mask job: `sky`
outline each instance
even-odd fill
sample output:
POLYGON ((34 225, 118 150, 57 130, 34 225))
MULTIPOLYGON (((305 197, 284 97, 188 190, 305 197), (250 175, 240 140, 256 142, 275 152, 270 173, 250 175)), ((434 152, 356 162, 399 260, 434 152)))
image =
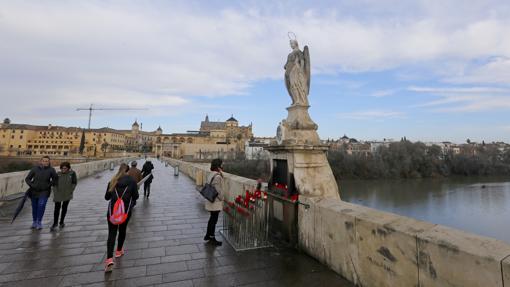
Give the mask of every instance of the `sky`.
POLYGON ((87 127, 88 113, 75 110, 93 105, 98 108, 138 108, 142 111, 97 111, 93 113, 92 126, 128 129, 135 120, 143 123, 143 130, 152 131, 161 126, 166 134, 197 129, 207 113, 211 120, 226 121, 232 114, 243 126, 252 123, 255 136, 274 136, 279 122, 287 116, 286 108, 291 102, 283 81, 285 61, 290 50, 288 32, 294 32, 301 47, 308 45, 310 52, 312 75, 309 99, 311 117, 318 125, 321 138, 338 138, 344 135, 364 140, 389 138, 428 141, 510 141, 510 1, 451 0, 253 1, 14 1, 0 0, 0 118, 10 118, 13 123, 46 124, 87 127))

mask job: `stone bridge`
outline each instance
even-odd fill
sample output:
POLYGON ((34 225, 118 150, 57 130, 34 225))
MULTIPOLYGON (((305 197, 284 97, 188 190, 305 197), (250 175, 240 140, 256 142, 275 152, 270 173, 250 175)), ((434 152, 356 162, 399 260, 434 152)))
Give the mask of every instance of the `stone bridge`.
MULTIPOLYGON (((301 196, 300 201, 310 207, 299 206, 298 232, 299 250, 285 248, 281 246, 241 252, 234 251, 228 244, 215 248, 202 242, 208 215, 203 208, 203 200, 196 191, 195 186, 203 184, 208 173, 207 166, 168 159, 163 159, 173 165, 179 165, 182 176, 174 177, 172 168, 154 160, 156 167, 152 194, 149 200, 140 199, 128 228, 128 235, 126 244, 127 254, 119 260, 113 273, 105 275, 102 263, 105 258, 107 230, 105 214, 107 204, 103 198, 106 184, 114 172, 103 170, 109 165, 102 162, 75 165, 81 175, 75 198, 71 203, 65 229, 52 234, 47 228, 40 232, 29 230, 31 219, 29 205, 12 226, 8 215, 0 221, 0 285, 5 286, 163 286, 387 286, 460 286, 501 287, 510 285, 510 245, 497 240, 352 204, 338 200, 301 196), (99 170, 96 175, 85 177, 99 170)), ((225 190, 232 196, 254 187, 255 181, 227 174, 225 178, 225 190)), ((8 194, 16 187, 24 173, 0 176, 1 194, 8 194)), ((53 203, 49 202, 44 222, 47 227, 52 221, 53 203)), ((8 214, 10 208, 2 206, 2 212, 8 214)))
MULTIPOLYGON (((103 199, 108 180, 112 177, 114 171, 102 171, 93 176, 80 179, 74 198, 70 203, 65 229, 51 234, 48 227, 52 222, 53 202, 48 203, 44 220, 45 229, 38 231, 30 230, 31 214, 29 203, 12 226, 7 216, 0 220, 0 285, 5 286, 205 286, 335 286, 343 287, 354 286, 324 265, 306 254, 282 247, 236 252, 228 244, 215 248, 203 242, 208 215, 203 208, 203 200, 196 191, 194 181, 183 175, 174 178, 172 169, 154 160, 155 168, 151 197, 147 200, 140 198, 128 227, 125 256, 118 260, 114 270, 110 275, 103 272, 103 262, 105 258, 107 233, 106 214, 107 202, 103 199)), ((2 211, 10 211, 8 207, 2 207, 2 211)), ((91 174, 90 169, 83 176, 91 174)))
MULTIPOLYGON (((351 282, 359 286, 409 287, 414 286, 499 287, 510 286, 510 245, 498 240, 467 233, 458 230, 349 203, 336 199, 306 196, 300 195, 300 203, 298 213, 298 240, 299 250, 303 251, 315 258, 351 282)), ((195 180, 198 185, 202 184, 208 172, 205 166, 169 159, 165 159, 174 165, 179 165, 181 170, 195 180)), ((232 175, 226 175, 225 188, 231 195, 242 194, 246 189, 254 188, 255 181, 232 175)))

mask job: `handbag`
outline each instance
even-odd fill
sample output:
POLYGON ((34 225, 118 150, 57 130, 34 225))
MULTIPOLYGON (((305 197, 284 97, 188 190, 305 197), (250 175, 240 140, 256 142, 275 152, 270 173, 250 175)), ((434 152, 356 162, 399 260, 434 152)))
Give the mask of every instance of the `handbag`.
POLYGON ((213 176, 210 182, 211 183, 206 183, 200 191, 200 194, 206 199, 212 203, 213 203, 218 195, 218 193, 216 189, 212 184, 212 183, 214 179, 217 174, 213 176))

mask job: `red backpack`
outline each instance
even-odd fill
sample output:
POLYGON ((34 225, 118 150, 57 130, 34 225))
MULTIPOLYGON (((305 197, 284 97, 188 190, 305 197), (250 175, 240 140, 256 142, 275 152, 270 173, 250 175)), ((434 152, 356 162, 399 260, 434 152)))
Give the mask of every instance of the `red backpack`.
POLYGON ((125 208, 125 205, 123 200, 122 199, 128 188, 127 186, 124 191, 120 197, 119 196, 116 189, 115 190, 116 196, 117 194, 117 199, 114 204, 113 209, 113 213, 111 207, 111 203, 110 201, 109 208, 109 215, 110 213, 109 220, 110 222, 115 225, 119 225, 125 222, 128 216, 130 205, 131 207, 131 198, 129 204, 127 211, 125 208))

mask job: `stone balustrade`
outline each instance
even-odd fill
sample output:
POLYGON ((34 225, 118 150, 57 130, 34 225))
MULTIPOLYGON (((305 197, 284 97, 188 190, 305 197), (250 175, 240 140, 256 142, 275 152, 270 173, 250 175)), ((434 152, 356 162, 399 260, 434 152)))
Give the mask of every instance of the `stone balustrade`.
MULTIPOLYGON (((29 171, 24 171, 0 174, 0 198, 4 198, 10 195, 18 193, 24 192, 28 187, 24 180, 29 171)), ((116 166, 123 162, 126 163, 137 158, 116 158, 114 159, 109 159, 76 164, 72 164, 72 168, 76 173, 78 178, 82 178, 110 168, 110 164, 112 163, 116 166)))
MULTIPOLYGON (((299 205, 299 245, 301 249, 350 281, 360 286, 368 287, 373 286, 403 287, 420 286, 497 287, 510 286, 510 244, 494 239, 463 232, 458 230, 338 200, 300 196, 300 201, 310 206, 299 205)), ((194 179, 199 186, 205 182, 208 172, 208 165, 190 163, 164 158, 172 166, 179 165, 180 171, 194 179)), ((225 174, 225 190, 231 195, 241 194, 247 189, 256 187, 256 181, 233 175, 225 174)))

